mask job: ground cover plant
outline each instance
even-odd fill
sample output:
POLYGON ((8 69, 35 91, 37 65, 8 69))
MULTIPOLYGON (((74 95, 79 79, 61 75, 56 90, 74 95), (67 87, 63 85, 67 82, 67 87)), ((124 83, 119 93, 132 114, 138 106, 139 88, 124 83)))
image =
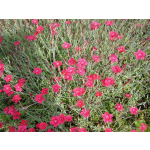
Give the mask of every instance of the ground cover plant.
POLYGON ((46 20, 46 19, 20 19, 18 20, 0 20, 0 131, 3 132, 150 132, 150 126, 150 73, 150 20, 120 19, 93 20, 55 19, 46 20))

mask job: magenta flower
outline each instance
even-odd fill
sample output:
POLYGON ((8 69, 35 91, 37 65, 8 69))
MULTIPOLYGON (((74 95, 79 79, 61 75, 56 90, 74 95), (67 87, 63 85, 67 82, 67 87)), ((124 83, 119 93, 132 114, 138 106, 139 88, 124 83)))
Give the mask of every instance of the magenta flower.
POLYGON ((108 122, 112 122, 112 120, 113 114, 108 114, 110 113, 106 112, 102 115, 103 120, 104 118, 104 123, 108 122))
POLYGON ((74 93, 73 96, 80 96, 84 94, 85 93, 85 89, 84 88, 77 87, 74 89, 73 90, 74 93))
POLYGON ((21 96, 20 98, 19 94, 15 95, 14 94, 12 101, 15 101, 13 102, 18 103, 19 100, 21 100, 21 96))
POLYGON ((125 96, 129 99, 132 95, 131 94, 127 94, 126 92, 125 96))
POLYGON ((138 109, 139 108, 133 107, 130 108, 130 113, 136 115, 137 115, 138 109))
POLYGON ((58 92, 60 91, 58 90, 62 87, 57 84, 56 85, 52 85, 53 91, 58 92))
POLYGON ((104 86, 108 87, 114 84, 115 84, 115 80, 111 77, 107 77, 103 80, 101 80, 102 84, 102 86, 104 86))
POLYGON ((131 130, 131 132, 137 132, 137 130, 131 130))
POLYGON ((56 127, 61 123, 60 118, 60 116, 55 116, 57 117, 51 117, 50 125, 51 124, 52 126, 53 124, 55 128, 56 127))
POLYGON ((72 45, 66 42, 63 44, 62 43, 62 47, 65 49, 69 49, 71 46, 72 45))
POLYGON ((101 27, 101 24, 97 22, 92 22, 91 24, 91 28, 90 26, 91 30, 95 30, 99 28, 100 25, 101 27))
POLYGON ((90 116, 90 110, 82 109, 82 112, 80 114, 84 116, 84 118, 86 118, 90 116))
POLYGON ((105 24, 108 26, 112 26, 114 22, 112 21, 105 21, 105 24))
POLYGON ((79 67, 85 68, 85 65, 89 64, 88 63, 85 59, 84 57, 83 59, 79 59, 79 61, 76 66, 79 67))
POLYGON ((142 126, 140 128, 142 131, 143 132, 147 129, 147 125, 145 124, 144 126, 144 123, 141 123, 142 126))
POLYGON ((141 50, 139 50, 133 54, 136 55, 136 59, 138 60, 141 59, 145 60, 146 53, 141 50))
POLYGON ((94 55, 93 56, 92 60, 94 60, 96 64, 97 63, 102 60, 98 57, 100 56, 94 55))
POLYGON ((12 75, 5 75, 7 76, 3 79, 7 82, 13 81, 12 80, 12 75))
POLYGON ((71 65, 75 65, 75 64, 77 61, 73 58, 72 58, 68 60, 68 64, 71 65))
POLYGON ((52 63, 54 64, 53 65, 56 67, 58 67, 62 65, 62 61, 56 61, 52 63))
POLYGON ((112 129, 110 128, 105 128, 105 132, 112 132, 112 129))
POLYGON ((83 100, 77 100, 77 102, 76 106, 80 107, 81 109, 84 105, 84 104, 83 100))
POLYGON ((119 53, 123 53, 121 52, 125 53, 125 47, 121 46, 120 45, 117 49, 119 50, 119 53))
POLYGON ((40 94, 35 96, 35 101, 39 102, 41 105, 42 101, 46 100, 45 99, 42 94, 40 94))
POLYGON ((42 72, 41 68, 34 68, 33 74, 34 72, 37 76, 38 75, 41 73, 42 73, 42 72))
POLYGON ((85 72, 84 68, 80 67, 78 68, 77 69, 77 73, 81 75, 81 76, 85 74, 85 72))
POLYGON ((111 54, 110 58, 109 56, 109 61, 110 59, 112 63, 116 63, 114 62, 118 61, 117 55, 111 54))
POLYGON ((117 65, 112 67, 112 71, 116 73, 120 73, 122 71, 120 67, 117 65))
POLYGON ((117 106, 114 107, 118 110, 116 111, 119 111, 123 110, 122 104, 117 103, 117 106))

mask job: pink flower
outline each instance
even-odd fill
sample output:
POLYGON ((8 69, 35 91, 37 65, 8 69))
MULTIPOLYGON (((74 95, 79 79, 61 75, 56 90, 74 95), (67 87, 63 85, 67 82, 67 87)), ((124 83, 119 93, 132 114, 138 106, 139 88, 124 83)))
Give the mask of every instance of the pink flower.
POLYGON ((7 82, 12 81, 12 75, 6 75, 7 76, 3 79, 7 82))
POLYGON ((72 117, 73 116, 69 115, 65 117, 65 119, 67 122, 71 122, 72 121, 72 117))
POLYGON ((105 132, 112 132, 112 129, 110 128, 105 128, 105 132))
POLYGON ((60 124, 64 124, 65 122, 65 118, 64 114, 60 114, 60 118, 59 116, 60 120, 60 124))
POLYGON ((137 130, 131 130, 131 132, 137 132, 137 130))
POLYGON ((20 129, 16 132, 27 132, 26 126, 19 126, 18 129, 20 129))
POLYGON ((94 80, 101 79, 101 77, 97 74, 93 74, 93 76, 94 80))
POLYGON ((22 85, 23 86, 25 84, 26 80, 22 78, 18 80, 18 83, 22 85))
POLYGON ((110 58, 109 56, 109 61, 110 59, 112 63, 116 63, 114 62, 118 61, 117 55, 111 54, 110 58))
POLYGON ((26 129, 27 125, 27 120, 22 120, 20 124, 20 125, 25 127, 26 129))
POLYGON ((56 85, 52 85, 53 91, 58 92, 60 91, 58 90, 62 87, 57 84, 56 85))
POLYGON ((54 31, 54 29, 58 28, 60 24, 58 23, 52 23, 50 26, 51 30, 54 31))
POLYGON ((71 127, 71 131, 69 132, 77 132, 78 127, 71 127))
POLYGON ((12 90, 12 87, 11 89, 10 84, 6 84, 8 85, 4 85, 3 91, 6 92, 8 92, 12 90))
POLYGON ((35 31, 34 36, 36 36, 40 33, 36 32, 35 31))
POLYGON ((85 128, 79 128, 78 132, 87 132, 85 128))
POLYGON ((106 112, 102 115, 103 120, 104 118, 104 123, 108 122, 112 122, 112 120, 113 114, 108 114, 110 113, 106 112))
POLYGON ((20 119, 19 118, 21 114, 21 113, 15 110, 10 114, 12 115, 14 120, 16 119, 20 119))
POLYGON ((71 74, 75 74, 75 67, 68 67, 68 69, 66 71, 71 74))
POLYGON ((84 94, 85 93, 85 89, 83 88, 78 87, 74 89, 73 90, 74 93, 73 96, 80 96, 84 94))
POLYGON ((54 132, 54 130, 50 129, 48 129, 47 132, 54 132))
POLYGON ((48 94, 48 88, 43 88, 41 92, 42 95, 48 94))
POLYGON ((19 46, 20 45, 20 41, 16 41, 14 44, 15 46, 18 45, 19 46))
POLYGON ((147 129, 147 125, 145 124, 144 126, 144 123, 141 123, 142 126, 140 128, 142 131, 143 132, 147 129))
POLYGON ((37 76, 38 75, 41 73, 42 73, 42 72, 41 68, 34 68, 33 74, 34 72, 37 76))
POLYGON ((38 25, 37 29, 36 27, 36 32, 41 33, 42 30, 43 32, 44 28, 43 27, 38 25))
POLYGON ((94 81, 94 76, 92 74, 87 76, 87 80, 92 81, 94 81))
POLYGON ((130 108, 130 113, 136 115, 137 115, 138 109, 139 108, 133 107, 130 108))
POLYGON ((130 94, 127 94, 126 92, 125 96, 128 98, 129 98, 133 95, 130 94))
POLYGON ((64 74, 64 79, 68 80, 69 81, 73 80, 72 75, 73 74, 67 73, 64 74))
POLYGON ((66 42, 63 44, 62 43, 62 47, 65 49, 69 49, 71 46, 72 45, 66 42))
POLYGON ((76 106, 80 107, 81 109, 84 105, 84 104, 83 100, 77 100, 77 102, 76 106))
POLYGON ((39 102, 41 104, 43 100, 44 102, 45 98, 41 97, 44 95, 40 94, 35 96, 35 101, 39 102))
POLYGON ((2 93, 2 90, 0 88, 0 93, 2 93))
POLYGON ((136 57, 137 60, 141 59, 145 60, 146 53, 141 50, 138 50, 138 52, 136 52, 133 54, 137 56, 136 57))
POLYGON ((88 81, 84 84, 87 86, 88 86, 88 88, 94 87, 93 81, 89 80, 86 80, 88 81))
POLYGON ((81 75, 81 76, 85 74, 85 72, 84 68, 80 67, 78 68, 77 69, 77 73, 81 75))
POLYGON ((119 54, 120 53, 124 52, 125 54, 125 47, 121 46, 120 45, 117 49, 119 50, 119 54))
POLYGON ((47 126, 48 125, 44 122, 40 122, 42 123, 37 124, 37 128, 41 129, 39 130, 44 129, 45 130, 47 126))
POLYGON ((51 117, 50 125, 51 124, 52 126, 53 124, 55 128, 56 127, 61 123, 60 120, 60 116, 55 116, 57 117, 51 117))
POLYGON ((93 52, 94 51, 98 49, 95 47, 92 48, 93 52))
POLYGON ((53 65, 56 67, 58 67, 62 65, 62 61, 56 61, 52 63, 54 64, 53 65))
POLYGON ((18 83, 15 85, 16 92, 17 91, 22 91, 22 84, 18 83))
POLYGON ((32 25, 33 23, 38 24, 38 20, 37 19, 33 19, 32 21, 32 25))
POLYGON ((9 91, 5 93, 9 96, 9 97, 15 93, 13 91, 9 91))
POLYGON ((0 43, 1 43, 3 39, 0 37, 0 43))
POLYGON ((75 48, 78 53, 80 50, 83 50, 79 47, 75 47, 74 50, 75 48))
POLYGON ((101 27, 101 24, 97 22, 92 22, 91 24, 91 28, 90 26, 91 30, 95 30, 99 28, 100 25, 101 27))
POLYGON ((75 64, 77 61, 73 58, 72 58, 68 60, 68 64, 71 65, 75 65, 75 64))
POLYGON ((25 39, 28 39, 30 41, 36 40, 36 36, 35 35, 31 35, 29 36, 25 36, 25 39))
POLYGON ((105 21, 105 24, 108 26, 112 26, 114 22, 112 21, 105 21))
POLYGON ((93 56, 92 60, 94 60, 96 64, 97 63, 102 60, 98 57, 100 56, 94 55, 93 56))
POLYGON ((117 103, 117 106, 114 107, 118 110, 116 111, 119 111, 123 110, 122 104, 117 103))
POLYGON ((29 128, 29 132, 35 132, 35 129, 33 128, 29 128))
POLYGON ((3 124, 3 123, 0 122, 0 128, 2 128, 3 124))
POLYGON ((112 71, 116 73, 120 73, 122 71, 120 67, 117 65, 112 67, 112 71))
POLYGON ((107 77, 103 80, 101 80, 102 84, 102 86, 104 86, 108 87, 114 84, 115 84, 115 80, 111 77, 107 77))
POLYGON ((86 118, 90 116, 90 110, 82 109, 82 112, 80 114, 84 116, 84 118, 86 118))
POLYGON ((16 130, 14 126, 9 126, 9 132, 15 132, 16 130))
POLYGON ((12 101, 15 101, 13 102, 18 103, 19 100, 21 100, 21 97, 19 95, 18 93, 18 95, 14 95, 12 101))
POLYGON ((102 96, 102 93, 97 91, 96 94, 97 98, 99 96, 102 96))
POLYGON ((4 64, 1 64, 0 62, 0 71, 4 71, 4 64))
POLYGON ((76 66, 79 67, 85 68, 85 65, 89 64, 88 63, 84 58, 83 59, 79 59, 79 61, 76 66))
POLYGON ((71 22, 70 21, 67 21, 65 22, 69 25, 71 22))
POLYGON ((119 35, 118 34, 117 39, 122 39, 122 37, 123 36, 119 35))
POLYGON ((118 35, 119 34, 114 31, 110 31, 109 34, 109 40, 114 41, 112 40, 116 40, 115 39, 118 35))

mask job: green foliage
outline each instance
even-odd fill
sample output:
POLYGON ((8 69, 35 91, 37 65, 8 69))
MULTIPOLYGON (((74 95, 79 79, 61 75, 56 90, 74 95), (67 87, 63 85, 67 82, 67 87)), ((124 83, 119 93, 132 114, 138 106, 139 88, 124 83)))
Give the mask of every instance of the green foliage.
POLYGON ((141 20, 137 20, 133 19, 129 20, 114 20, 113 26, 106 26, 105 23, 106 20, 70 20, 73 22, 69 25, 66 24, 66 20, 39 20, 39 25, 45 28, 38 36, 36 40, 32 41, 25 39, 25 36, 29 35, 33 35, 36 29, 36 25, 31 23, 31 20, 0 20, 1 30, 1 37, 4 39, 0 45, 0 58, 5 65, 5 70, 0 80, 0 89, 3 89, 3 87, 6 83, 4 79, 6 75, 12 75, 13 80, 10 83, 14 93, 20 95, 21 99, 17 104, 12 101, 13 94, 9 98, 4 92, 0 93, 0 122, 4 122, 4 127, 0 131, 8 131, 8 126, 15 126, 17 128, 22 119, 28 120, 28 128, 35 128, 38 123, 45 121, 48 125, 47 129, 50 128, 56 131, 70 131, 71 126, 72 127, 86 128, 87 131, 96 132, 105 131, 105 129, 110 127, 116 132, 128 132, 134 129, 140 130, 139 128, 142 122, 148 125, 146 132, 150 131, 150 117, 149 113, 150 99, 149 97, 150 93, 150 42, 145 40, 149 37, 150 25, 150 21, 145 19, 141 20), (68 81, 62 78, 57 68, 54 67, 53 62, 58 60, 63 62, 61 70, 68 68, 68 55, 66 50, 61 46, 65 41, 72 45, 69 51, 71 58, 78 60, 84 57, 88 63, 86 68, 86 72, 83 77, 78 74, 73 75, 73 80, 68 82, 68 81), (115 86, 107 87, 102 86, 101 80, 94 81, 94 87, 90 88, 83 85, 86 83, 86 75, 98 73, 103 80, 107 77, 113 77, 115 80, 115 86), (74 118, 71 123, 66 123, 55 128, 49 124, 52 116, 60 115, 62 113, 65 115, 70 115, 74 118), (11 115, 5 115, 3 109, 12 105, 21 112, 20 120, 13 120, 11 115), (77 107, 76 103, 79 98, 83 100, 85 104, 84 109, 90 109, 90 117, 85 119, 80 113, 82 108, 77 107), (43 88, 49 88, 49 94, 43 96, 46 100, 41 104, 35 101, 35 95, 40 94, 42 89, 43 88), (16 92, 14 87, 20 78, 27 79, 22 92, 16 92), (86 94, 80 97, 74 97, 72 90, 77 87, 84 87, 86 91, 86 94), (56 84, 52 78, 57 76, 61 77, 59 84, 61 86, 60 93, 55 93, 52 88, 52 85, 56 84), (113 122, 108 124, 104 123, 102 116, 106 111, 114 115, 113 122), (124 38, 113 41, 109 41, 109 31, 115 31, 124 38), (136 60, 134 53, 140 49, 142 49, 146 54, 145 60, 136 60), (94 55, 100 55, 101 61, 95 65, 91 55, 91 49, 95 46, 98 50, 93 52, 94 55), (125 70, 120 73, 115 75, 112 71, 112 66, 118 65, 122 68, 125 63, 126 66, 125 70), (60 23, 60 26, 56 29, 56 33, 53 37, 49 25, 55 22, 60 23), (108 62, 111 54, 117 54, 119 61, 113 64, 108 62), (91 30, 90 26, 93 21, 101 22, 101 26, 96 30, 91 30), (129 108, 133 106, 139 107, 138 115, 131 115, 129 108), (42 73, 38 76, 32 72, 36 66, 42 68, 42 73), (124 109, 122 112, 118 112, 115 108, 117 103, 121 103, 124 109), (121 53, 116 49, 121 45, 125 47, 126 51, 125 53, 121 53), (102 97, 96 97, 95 95, 96 91, 102 91, 102 97), (74 48, 79 46, 83 49, 77 53, 74 48), (21 41, 20 46, 14 46, 14 42, 21 41), (128 99, 125 96, 126 92, 133 95, 128 99), (142 27, 137 27, 138 23, 142 24, 142 27), (125 85, 129 78, 130 79, 129 83, 125 85), (29 96, 32 92, 33 97, 29 96), (90 42, 87 44, 87 39, 90 42))

